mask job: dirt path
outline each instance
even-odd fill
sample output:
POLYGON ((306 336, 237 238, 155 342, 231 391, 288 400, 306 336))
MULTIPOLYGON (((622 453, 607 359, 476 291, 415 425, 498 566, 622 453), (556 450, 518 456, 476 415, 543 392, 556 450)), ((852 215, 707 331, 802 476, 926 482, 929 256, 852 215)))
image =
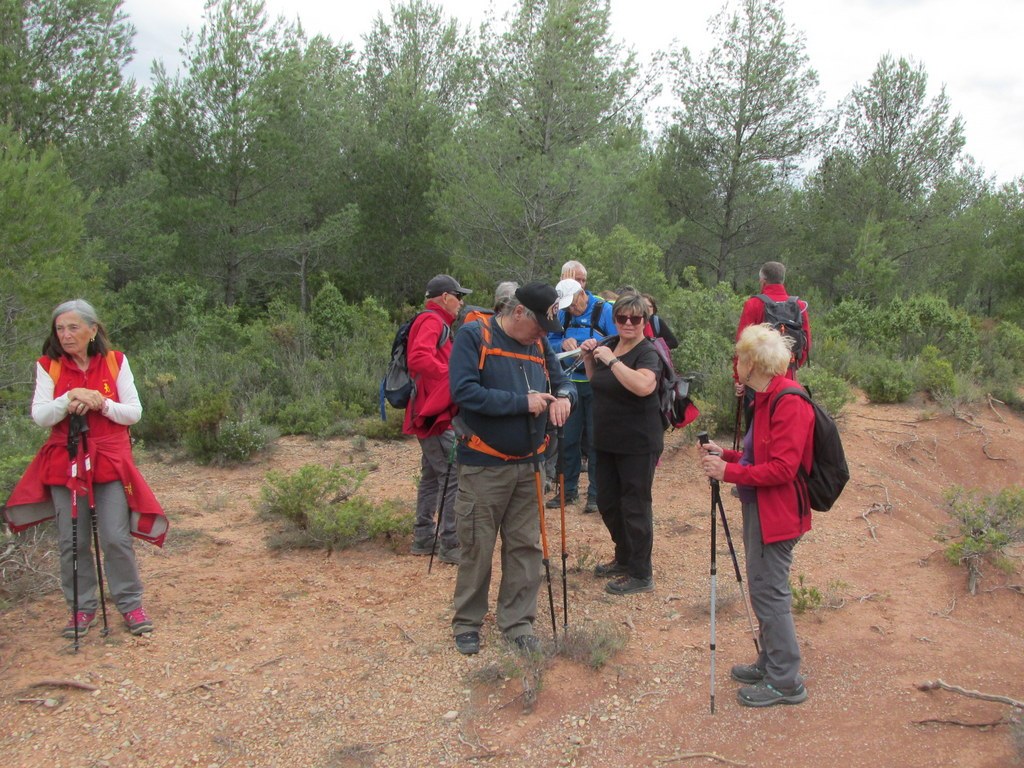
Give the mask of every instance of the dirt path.
MULTIPOLYGON (((143 470, 173 518, 167 549, 138 546, 155 634, 133 639, 117 622, 106 641, 92 631, 76 656, 57 635, 64 615, 57 595, 0 614, 0 753, 6 766, 590 766, 723 765, 772 766, 1008 766, 1020 754, 1007 725, 985 728, 922 721, 992 722, 1012 714, 1008 706, 943 691, 920 692, 917 683, 936 680, 1024 700, 1024 596, 999 586, 1022 581, 1019 556, 1012 578, 989 568, 977 597, 966 594, 966 571, 945 561, 937 536, 948 521, 941 504, 942 490, 955 483, 994 490, 1022 480, 1024 421, 981 406, 969 421, 947 416, 924 418, 921 406, 877 407, 855 404, 844 418, 844 438, 854 478, 836 509, 815 516, 815 530, 797 547, 794 571, 836 606, 797 616, 810 700, 801 706, 751 710, 737 706, 728 666, 750 659, 753 649, 724 538, 719 530, 716 714, 709 714, 709 490, 696 468, 690 435, 672 434, 656 480, 655 593, 620 598, 607 595, 589 569, 611 552, 600 518, 572 511, 568 519, 570 623, 575 628, 621 627, 629 633, 628 645, 599 671, 558 656, 545 671, 532 713, 526 714, 516 659, 497 638, 489 616, 482 654, 463 658, 452 647, 449 624, 455 569, 406 555, 408 543, 367 545, 341 553, 267 551, 265 540, 276 528, 255 514, 261 480, 269 468, 291 470, 307 463, 370 460, 378 466, 363 488, 374 498, 414 499, 419 450, 414 443, 370 444, 364 453, 351 441, 280 440, 271 453, 250 466, 223 470, 147 459, 143 470), (97 690, 32 685, 43 680, 75 680, 97 690)), ((725 497, 735 542, 740 542, 738 506, 725 497)), ((550 642, 546 588, 537 633, 550 642)), ((555 557, 555 597, 561 624, 561 560, 555 557)))

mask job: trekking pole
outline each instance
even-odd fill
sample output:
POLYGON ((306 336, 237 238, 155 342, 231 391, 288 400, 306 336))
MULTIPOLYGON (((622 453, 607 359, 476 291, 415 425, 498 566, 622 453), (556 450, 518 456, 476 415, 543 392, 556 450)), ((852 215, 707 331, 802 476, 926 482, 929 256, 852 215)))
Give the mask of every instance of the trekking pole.
MULTIPOLYGON (((535 488, 538 504, 540 533, 542 546, 542 562, 545 568, 551 620, 554 640, 557 645, 557 628, 553 598, 553 591, 551 579, 549 553, 546 526, 545 501, 543 494, 539 456, 536 445, 536 427, 533 416, 528 410, 527 415, 534 473, 535 488)), ((535 393, 530 384, 525 368, 521 367, 527 386, 527 394, 535 393)), ((562 506, 564 510, 564 500, 562 506)))
POLYGON ((73 613, 72 617, 73 631, 73 650, 77 653, 79 649, 79 631, 78 622, 79 604, 78 561, 78 506, 77 501, 78 489, 80 428, 83 422, 78 416, 72 416, 69 423, 67 448, 69 456, 69 468, 71 499, 73 594, 73 613))
POLYGON ((745 396, 741 394, 737 396, 737 400, 734 433, 733 450, 740 451, 741 431, 741 418, 743 403, 745 396))
MULTIPOLYGON (((717 561, 717 520, 714 499, 712 498, 711 514, 710 559, 710 692, 710 713, 715 715, 715 674, 716 640, 716 615, 717 561)), ((700 432, 698 438, 702 444, 706 444, 709 440, 707 432, 700 432)), ((712 493, 717 482, 712 480, 712 493)))
MULTIPOLYGON (((93 546, 95 554, 98 589, 103 622, 103 626, 100 632, 101 637, 107 637, 109 633, 109 628, 105 596, 104 579, 101 558, 97 516, 92 483, 88 483, 88 494, 91 526, 93 538, 93 546)), ((82 420, 79 430, 84 458, 86 475, 91 472, 91 460, 88 452, 86 432, 90 429, 83 416, 74 416, 82 420)))
POLYGON ((564 437, 564 427, 560 425, 557 429, 557 438, 558 442, 557 457, 559 495, 560 501, 561 529, 562 586, 563 596, 563 639, 568 631, 568 607, 567 584, 567 559, 565 501, 564 474, 564 453, 563 449, 564 437))
POLYGON ((755 629, 750 605, 745 590, 736 552, 732 540, 729 527, 722 502, 720 486, 717 480, 712 480, 712 506, 717 509, 720 516, 734 568, 736 578, 741 594, 741 598, 745 608, 749 627, 757 655, 760 656, 760 648, 757 633, 755 629))
POLYGON ((447 467, 443 484, 443 488, 439 498, 436 510, 437 518, 434 537, 428 564, 428 576, 431 572, 434 553, 438 544, 439 532, 441 527, 444 504, 453 464, 458 441, 453 438, 452 445, 448 455, 447 467))

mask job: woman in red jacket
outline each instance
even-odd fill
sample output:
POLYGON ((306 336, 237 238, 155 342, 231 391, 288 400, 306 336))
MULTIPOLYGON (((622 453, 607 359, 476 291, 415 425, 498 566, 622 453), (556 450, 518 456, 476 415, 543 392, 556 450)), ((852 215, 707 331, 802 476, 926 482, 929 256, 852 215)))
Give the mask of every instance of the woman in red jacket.
POLYGON ((153 630, 153 625, 142 605, 142 585, 131 540, 132 535, 161 546, 168 527, 163 511, 133 461, 128 428, 140 419, 142 408, 127 358, 112 348, 91 304, 78 298, 61 304, 53 312, 51 330, 36 367, 36 382, 31 411, 34 422, 52 432, 31 463, 5 505, 4 514, 12 530, 18 531, 56 516, 60 551, 62 588, 72 615, 62 633, 67 638, 84 635, 97 620, 97 576, 91 550, 91 524, 95 521, 103 554, 107 585, 129 631, 136 636, 153 630), (77 585, 74 574, 73 539, 77 539, 77 585), (72 488, 74 492, 77 529, 73 537, 72 488), (75 432, 68 434, 74 420, 75 432))
POLYGON ((798 396, 778 396, 781 390, 795 385, 787 376, 793 340, 783 336, 768 323, 745 327, 736 343, 738 380, 753 392, 753 417, 740 451, 727 450, 712 442, 700 446, 702 467, 708 478, 736 484, 742 507, 744 548, 751 603, 759 623, 759 656, 753 664, 735 665, 730 672, 734 679, 747 685, 738 690, 738 701, 745 706, 763 707, 780 703, 797 704, 808 698, 800 672, 800 655, 791 608, 790 572, 794 548, 801 536, 811 528, 811 514, 805 482, 799 475, 800 466, 809 473, 813 456, 814 413, 810 404, 798 396))

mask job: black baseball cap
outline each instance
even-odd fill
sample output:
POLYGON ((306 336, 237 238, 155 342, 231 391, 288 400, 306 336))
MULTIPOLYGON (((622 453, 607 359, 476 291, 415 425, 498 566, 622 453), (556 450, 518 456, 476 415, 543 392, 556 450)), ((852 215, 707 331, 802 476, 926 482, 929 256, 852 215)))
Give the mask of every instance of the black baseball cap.
POLYGON ((533 282, 519 288, 514 292, 520 303, 532 312, 540 325, 545 331, 553 333, 561 333, 564 329, 558 321, 558 308, 559 294, 553 286, 540 282, 533 282))
POLYGON ((463 296, 470 294, 472 291, 461 286, 452 276, 445 274, 439 274, 430 279, 427 284, 425 294, 426 298, 433 298, 441 295, 447 293, 463 296))

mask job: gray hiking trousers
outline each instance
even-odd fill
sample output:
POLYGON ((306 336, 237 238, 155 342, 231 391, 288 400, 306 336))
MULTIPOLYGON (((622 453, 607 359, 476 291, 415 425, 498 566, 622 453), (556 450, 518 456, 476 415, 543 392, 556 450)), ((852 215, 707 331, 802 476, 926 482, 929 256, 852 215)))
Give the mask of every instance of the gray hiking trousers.
MULTIPOLYGON (((130 533, 130 515, 124 488, 120 481, 94 484, 94 495, 103 569, 105 574, 105 587, 120 613, 125 613, 141 608, 143 589, 130 533)), ((97 579, 90 513, 87 496, 79 495, 77 507, 78 521, 77 539, 78 551, 78 610, 93 613, 98 607, 97 579)), ((71 495, 68 488, 61 486, 49 486, 56 513, 60 555, 62 590, 69 608, 73 606, 74 575, 72 538, 71 495)))
POLYGON ((756 662, 757 667, 765 671, 765 680, 776 688, 794 688, 803 681, 800 675, 800 654, 794 622, 791 611, 792 597, 789 580, 794 548, 800 537, 767 545, 763 543, 757 503, 742 503, 743 531, 748 587, 753 610, 759 624, 759 636, 760 654, 756 662))

